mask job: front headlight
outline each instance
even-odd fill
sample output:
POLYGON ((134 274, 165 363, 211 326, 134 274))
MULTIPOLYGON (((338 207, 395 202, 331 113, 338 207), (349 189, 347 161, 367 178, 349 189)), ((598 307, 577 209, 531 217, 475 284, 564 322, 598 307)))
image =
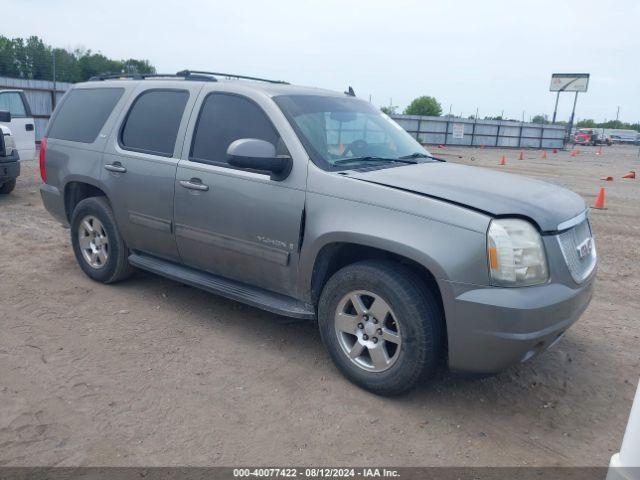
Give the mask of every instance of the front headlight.
POLYGON ((488 229, 487 240, 489 269, 492 284, 502 286, 525 286, 538 284, 546 282, 548 278, 548 272, 546 258, 541 236, 530 222, 519 219, 493 219, 488 229))
MULTIPOLYGON (((4 137, 5 147, 5 152, 6 156, 11 156, 13 152, 14 149, 15 151, 15 143, 14 139, 12 135, 6 135, 5 133, 4 137)), ((2 132, 0 129, 0 134, 2 134, 2 132)))

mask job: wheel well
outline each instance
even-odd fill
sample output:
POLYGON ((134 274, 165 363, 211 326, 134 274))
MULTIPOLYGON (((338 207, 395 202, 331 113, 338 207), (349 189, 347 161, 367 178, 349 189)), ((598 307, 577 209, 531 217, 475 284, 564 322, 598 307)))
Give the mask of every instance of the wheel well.
POLYGON ((333 243, 323 247, 317 256, 314 266, 311 283, 311 296, 313 304, 317 306, 320 295, 325 284, 334 273, 348 265, 365 260, 384 260, 396 262, 409 268, 420 278, 435 297, 439 306, 443 323, 442 328, 443 360, 448 359, 448 338, 446 324, 446 317, 440 289, 432 273, 425 267, 412 259, 384 250, 357 244, 345 243, 333 243))
POLYGON ((106 194, 99 188, 87 183, 79 182, 70 182, 65 186, 64 197, 65 211, 67 219, 69 222, 76 206, 79 202, 89 197, 106 196, 106 194))
POLYGON ((365 260, 382 260, 393 261, 407 266, 423 280, 425 284, 435 295, 444 314, 440 289, 433 275, 426 267, 411 259, 382 249, 349 243, 333 243, 323 247, 316 258, 313 271, 311 285, 311 299, 316 305, 325 284, 334 273, 348 265, 365 260))

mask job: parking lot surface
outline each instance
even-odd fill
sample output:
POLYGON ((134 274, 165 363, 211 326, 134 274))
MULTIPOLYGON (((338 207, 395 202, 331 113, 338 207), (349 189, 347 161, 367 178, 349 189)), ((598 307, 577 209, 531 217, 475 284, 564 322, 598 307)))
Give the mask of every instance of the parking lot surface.
POLYGON ((269 314, 144 272, 118 285, 102 285, 89 280, 77 266, 71 250, 68 231, 51 219, 40 203, 37 161, 25 163, 14 194, 0 197, 0 465, 24 466, 127 465, 144 466, 179 465, 387 465, 391 466, 456 465, 605 465, 620 445, 640 371, 640 181, 619 178, 630 170, 640 173, 637 147, 614 146, 601 149, 584 146, 576 157, 528 150, 520 161, 516 150, 449 148, 432 151, 450 161, 522 174, 570 187, 592 205, 600 186, 606 186, 606 209, 591 211, 600 263, 594 299, 582 318, 553 349, 529 363, 518 365, 497 376, 480 379, 461 378, 443 372, 419 389, 399 398, 379 398, 352 385, 339 374, 323 348, 315 325, 269 314), (507 155, 507 165, 498 166, 502 154, 507 155), (613 183, 599 180, 611 174, 613 183))

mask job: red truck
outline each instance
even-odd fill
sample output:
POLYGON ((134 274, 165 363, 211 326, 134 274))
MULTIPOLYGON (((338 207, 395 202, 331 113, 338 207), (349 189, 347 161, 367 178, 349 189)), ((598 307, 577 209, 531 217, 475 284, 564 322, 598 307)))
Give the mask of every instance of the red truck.
POLYGON ((587 145, 601 145, 605 144, 609 146, 612 144, 611 138, 607 134, 605 136, 603 132, 599 132, 593 129, 583 129, 585 128, 576 130, 574 137, 574 144, 587 145))

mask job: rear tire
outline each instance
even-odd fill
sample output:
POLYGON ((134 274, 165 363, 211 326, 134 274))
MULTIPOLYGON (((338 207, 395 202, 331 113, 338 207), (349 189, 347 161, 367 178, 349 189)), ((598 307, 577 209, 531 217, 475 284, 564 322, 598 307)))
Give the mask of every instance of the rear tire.
POLYGON ((360 387, 379 395, 396 395, 406 392, 433 374, 438 364, 443 342, 443 318, 438 301, 422 279, 406 266, 394 262, 378 261, 363 261, 348 266, 340 270, 331 277, 323 289, 318 306, 318 318, 321 337, 333 361, 345 376, 360 387))
POLYGON ((5 182, 1 185, 0 186, 0 194, 7 194, 11 193, 14 189, 16 185, 16 179, 12 179, 5 182))
POLYGON ((131 276, 135 270, 128 262, 129 251, 118 230, 110 205, 105 197, 90 197, 79 202, 73 212, 71 220, 71 240, 76 260, 86 275, 94 280, 104 283, 112 283, 123 280, 131 276))

